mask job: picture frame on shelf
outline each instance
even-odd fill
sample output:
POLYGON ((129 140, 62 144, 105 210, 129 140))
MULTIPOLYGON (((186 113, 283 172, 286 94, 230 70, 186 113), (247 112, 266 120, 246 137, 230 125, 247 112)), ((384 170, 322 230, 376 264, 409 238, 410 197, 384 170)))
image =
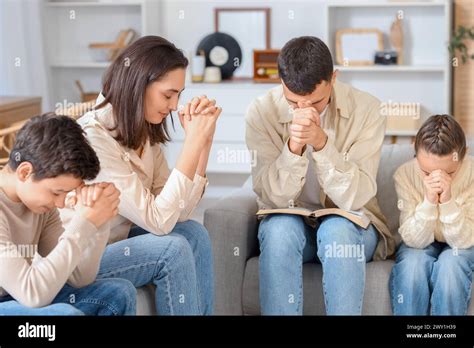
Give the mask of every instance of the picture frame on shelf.
POLYGON ((234 62, 240 66, 233 76, 240 77, 253 78, 253 50, 259 50, 270 49, 271 35, 270 19, 271 13, 271 8, 215 8, 214 13, 215 31, 228 34, 235 38, 242 49, 242 62, 234 62), (234 24, 239 22, 239 26, 234 24))
POLYGON ((350 28, 346 29, 341 29, 336 31, 336 61, 338 65, 345 66, 355 66, 374 65, 375 52, 383 50, 383 33, 379 29, 373 28, 350 28))

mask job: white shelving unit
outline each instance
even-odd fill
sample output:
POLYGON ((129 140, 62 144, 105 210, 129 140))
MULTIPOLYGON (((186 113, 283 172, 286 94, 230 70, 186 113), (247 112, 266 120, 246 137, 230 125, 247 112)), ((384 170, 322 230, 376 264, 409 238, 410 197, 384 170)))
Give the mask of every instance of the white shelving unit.
POLYGON ((94 61, 93 57, 88 46, 91 42, 110 42, 115 40, 120 30, 131 28, 136 31, 138 36, 154 34, 159 36, 160 28, 159 0, 112 0, 59 1, 44 0, 44 33, 51 84, 51 96, 52 104, 47 107, 52 110, 56 108, 57 104, 63 105, 80 101, 80 95, 73 81, 80 80, 86 91, 100 91, 102 75, 110 64, 109 62, 94 61))
MULTIPOLYGON (((340 71, 339 79, 376 96, 384 102, 419 103, 421 111, 421 120, 432 114, 439 113, 451 113, 451 69, 449 52, 447 48, 450 37, 451 27, 451 0, 416 1, 364 0, 345 1, 333 0, 328 2, 326 13, 327 25, 325 40, 335 58, 335 34, 338 29, 351 28, 378 28, 384 33, 384 49, 390 49, 389 38, 390 27, 397 15, 401 10, 404 35, 404 65, 383 66, 379 65, 369 66, 334 66, 340 71)), ((386 132, 388 136, 411 137, 417 132, 411 131, 386 132)))
MULTIPOLYGON (((399 10, 403 11, 403 22, 405 37, 404 57, 406 65, 382 66, 334 66, 340 71, 339 79, 376 96, 386 102, 420 102, 422 118, 435 113, 451 113, 450 97, 451 69, 447 47, 451 29, 451 0, 416 1, 364 0, 330 0, 320 10, 321 27, 322 35, 306 30, 295 32, 293 36, 308 35, 322 36, 335 58, 335 34, 337 29, 348 28, 378 28, 384 32, 384 47, 390 48, 388 38, 389 28, 399 10)), ((162 19, 167 19, 178 10, 171 6, 171 0, 127 0, 45 1, 45 35, 52 82, 52 103, 79 102, 79 93, 73 81, 79 78, 87 91, 100 91, 101 77, 110 63, 93 61, 88 48, 89 43, 114 40, 119 31, 126 28, 132 28, 140 35, 159 34, 167 29, 161 27, 162 19), (75 15, 74 19, 69 18, 72 10, 75 15)), ((244 114, 251 101, 268 90, 272 85, 247 82, 235 82, 216 84, 188 84, 182 96, 183 101, 192 96, 206 94, 215 98, 225 108, 219 122, 209 166, 210 172, 223 174, 250 173, 250 164, 246 159, 238 158, 233 164, 230 157, 233 153, 240 157, 246 150, 244 114)), ((172 167, 182 145, 183 136, 177 123, 177 132, 172 134, 173 142, 166 147, 169 163, 172 167)), ((386 134, 399 137, 412 137, 416 131, 399 131, 386 134)), ((189 29, 183 36, 191 36, 189 29)), ((194 28, 198 23, 188 22, 194 28)), ((192 39, 192 48, 197 43, 192 39)), ((202 36, 206 33, 202 28, 202 36)))
POLYGON ((363 66, 347 66, 335 65, 334 68, 340 71, 355 72, 445 72, 445 67, 440 65, 438 66, 435 65, 431 66, 419 66, 397 65, 391 65, 383 66, 385 65, 363 66))

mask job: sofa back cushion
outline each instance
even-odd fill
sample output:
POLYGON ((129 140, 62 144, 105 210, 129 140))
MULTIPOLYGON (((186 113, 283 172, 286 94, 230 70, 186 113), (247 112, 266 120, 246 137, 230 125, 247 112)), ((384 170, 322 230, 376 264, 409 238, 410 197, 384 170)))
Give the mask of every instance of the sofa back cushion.
POLYGON ((393 232, 398 231, 399 219, 399 211, 397 205, 397 196, 394 184, 393 175, 399 166, 408 161, 414 158, 414 148, 412 144, 384 144, 382 148, 382 153, 377 176, 377 194, 376 196, 380 207, 387 220, 389 229, 393 232))

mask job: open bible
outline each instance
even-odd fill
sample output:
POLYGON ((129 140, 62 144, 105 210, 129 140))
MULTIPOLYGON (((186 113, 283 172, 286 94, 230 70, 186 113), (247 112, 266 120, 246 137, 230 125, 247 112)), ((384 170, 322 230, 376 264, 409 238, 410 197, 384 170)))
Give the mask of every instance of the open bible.
POLYGON ((311 210, 299 207, 295 207, 293 208, 263 209, 261 209, 255 214, 259 217, 262 217, 266 215, 275 214, 291 214, 304 216, 310 218, 318 218, 329 215, 338 215, 346 218, 362 228, 366 229, 371 222, 367 215, 360 211, 350 211, 337 208, 331 208, 319 209, 312 211, 311 210))

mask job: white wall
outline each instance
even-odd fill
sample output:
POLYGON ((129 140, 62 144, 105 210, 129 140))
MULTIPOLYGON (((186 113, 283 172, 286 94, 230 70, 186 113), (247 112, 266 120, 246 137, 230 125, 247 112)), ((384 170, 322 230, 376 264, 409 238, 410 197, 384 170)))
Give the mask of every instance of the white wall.
POLYGON ((189 51, 194 51, 202 38, 214 31, 214 8, 219 7, 271 7, 271 48, 280 48, 291 38, 304 35, 323 37, 326 26, 326 20, 324 16, 325 0, 302 0, 290 1, 276 0, 258 1, 242 0, 238 1, 230 0, 162 0, 162 35, 180 48, 189 51), (180 18, 180 11, 184 11, 184 18, 180 18))
POLYGON ((0 95, 31 96, 41 96, 43 107, 47 108, 49 104, 49 95, 50 85, 47 73, 42 34, 42 8, 40 0, 0 0, 0 95))

